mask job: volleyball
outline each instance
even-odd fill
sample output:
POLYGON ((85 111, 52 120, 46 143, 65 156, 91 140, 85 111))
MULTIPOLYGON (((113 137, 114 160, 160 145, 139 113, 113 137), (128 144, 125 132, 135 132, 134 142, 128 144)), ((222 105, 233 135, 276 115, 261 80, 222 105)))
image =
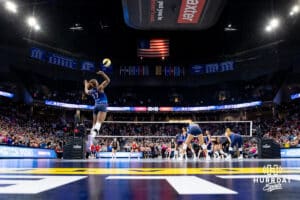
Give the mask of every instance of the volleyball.
POLYGON ((102 62, 102 64, 106 67, 110 67, 111 64, 111 60, 108 58, 104 58, 102 62))

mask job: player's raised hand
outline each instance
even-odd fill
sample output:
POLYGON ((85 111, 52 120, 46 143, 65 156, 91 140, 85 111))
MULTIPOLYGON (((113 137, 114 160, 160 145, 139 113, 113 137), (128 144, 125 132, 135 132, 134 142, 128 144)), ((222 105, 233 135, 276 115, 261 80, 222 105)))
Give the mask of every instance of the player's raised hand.
POLYGON ((100 70, 101 71, 99 71, 95 74, 99 75, 103 75, 104 73, 104 72, 100 70))

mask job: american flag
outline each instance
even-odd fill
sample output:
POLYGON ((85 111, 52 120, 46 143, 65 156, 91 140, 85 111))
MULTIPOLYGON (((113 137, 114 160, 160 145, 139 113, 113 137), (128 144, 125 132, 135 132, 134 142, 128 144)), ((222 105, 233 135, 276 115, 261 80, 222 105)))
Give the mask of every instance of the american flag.
POLYGON ((169 40, 167 39, 152 39, 148 40, 143 40, 139 41, 137 52, 138 57, 155 58, 161 58, 169 56, 169 40))

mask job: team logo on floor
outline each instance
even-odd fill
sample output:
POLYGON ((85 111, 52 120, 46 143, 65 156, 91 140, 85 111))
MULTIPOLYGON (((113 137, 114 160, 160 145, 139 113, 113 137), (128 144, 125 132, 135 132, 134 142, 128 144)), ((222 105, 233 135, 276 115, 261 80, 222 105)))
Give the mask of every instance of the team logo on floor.
POLYGON ((253 178, 253 182, 256 184, 264 184, 263 189, 263 191, 270 192, 277 190, 282 190, 284 184, 288 184, 291 183, 291 178, 288 177, 290 176, 284 176, 282 175, 283 171, 282 167, 279 165, 273 164, 275 165, 267 165, 263 167, 263 172, 264 174, 265 175, 257 177, 259 176, 253 178))

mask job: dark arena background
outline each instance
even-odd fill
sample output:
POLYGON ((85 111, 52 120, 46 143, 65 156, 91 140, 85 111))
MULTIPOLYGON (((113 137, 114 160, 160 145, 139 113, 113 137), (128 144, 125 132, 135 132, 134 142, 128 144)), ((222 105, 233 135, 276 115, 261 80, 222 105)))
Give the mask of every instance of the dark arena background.
POLYGON ((34 200, 39 199, 89 199, 93 200, 102 199, 114 200, 121 199, 172 199, 253 200, 257 199, 284 200, 295 200, 300 198, 300 88, 300 1, 295 0, 78 0, 0 0, 0 199, 34 200))

